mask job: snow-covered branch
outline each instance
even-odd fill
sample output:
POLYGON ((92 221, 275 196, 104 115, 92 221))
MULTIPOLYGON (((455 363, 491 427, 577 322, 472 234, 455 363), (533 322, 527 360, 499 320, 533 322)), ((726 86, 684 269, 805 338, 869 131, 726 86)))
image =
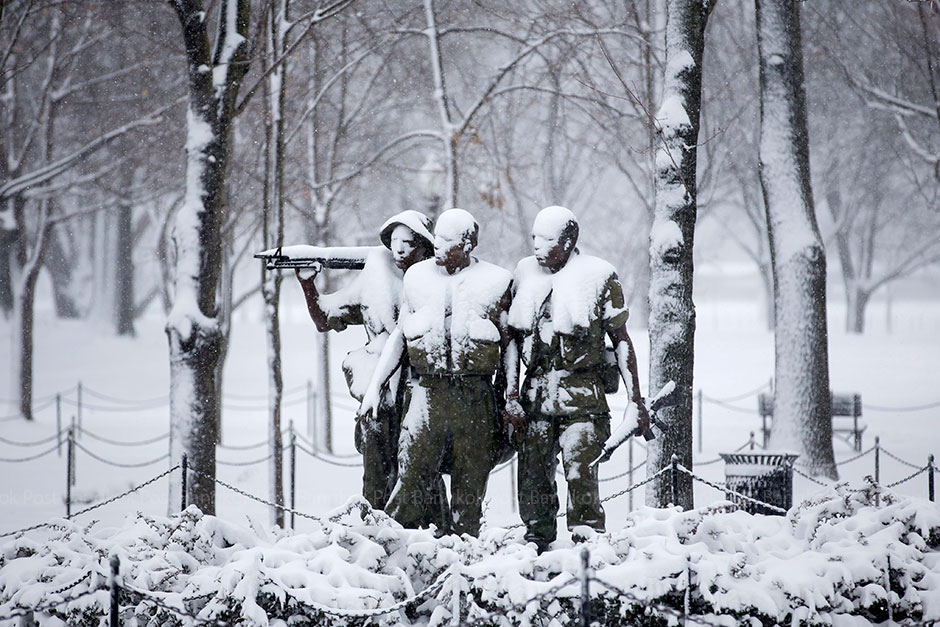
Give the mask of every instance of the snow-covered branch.
POLYGON ((46 182, 75 166, 85 158, 128 132, 142 127, 159 123, 162 115, 185 100, 181 98, 171 103, 165 105, 138 119, 115 128, 93 140, 71 153, 33 171, 10 180, 0 186, 0 199, 9 197, 46 182))

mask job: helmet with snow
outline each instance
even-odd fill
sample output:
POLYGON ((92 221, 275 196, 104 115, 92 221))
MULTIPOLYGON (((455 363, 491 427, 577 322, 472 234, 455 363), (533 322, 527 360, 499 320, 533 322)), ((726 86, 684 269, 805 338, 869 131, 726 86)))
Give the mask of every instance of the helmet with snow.
POLYGON ((431 232, 432 227, 432 223, 431 219, 421 212, 414 210, 405 210, 391 217, 383 223, 380 229, 380 240, 386 248, 391 248, 391 241, 392 233, 397 226, 402 225, 410 229, 419 237, 425 240, 427 247, 433 250, 433 236, 431 232))

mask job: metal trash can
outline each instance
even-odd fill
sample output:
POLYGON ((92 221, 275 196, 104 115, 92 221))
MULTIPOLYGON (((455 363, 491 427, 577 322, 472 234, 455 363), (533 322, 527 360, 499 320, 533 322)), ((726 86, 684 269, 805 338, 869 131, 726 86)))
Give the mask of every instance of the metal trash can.
MULTIPOLYGON (((793 495, 792 482, 794 461, 800 455, 787 452, 759 451, 744 451, 732 453, 720 453, 721 458, 725 461, 726 488, 762 502, 787 510, 792 506, 793 495)), ((771 509, 743 499, 729 492, 727 496, 728 500, 737 504, 745 511, 755 514, 781 515, 780 513, 771 509)))

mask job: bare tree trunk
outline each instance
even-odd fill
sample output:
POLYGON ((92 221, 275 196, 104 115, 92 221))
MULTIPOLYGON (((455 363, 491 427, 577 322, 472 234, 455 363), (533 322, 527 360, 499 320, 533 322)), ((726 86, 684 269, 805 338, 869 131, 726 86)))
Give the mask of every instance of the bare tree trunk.
MULTIPOLYGON (((179 463, 182 454, 187 453, 192 474, 187 479, 187 500, 208 514, 215 514, 215 478, 217 413, 215 387, 215 368, 219 357, 220 339, 216 300, 221 262, 220 230, 231 123, 239 86, 248 66, 248 0, 221 0, 215 49, 212 53, 201 0, 174 0, 173 4, 181 24, 186 53, 189 84, 186 197, 176 217, 172 236, 177 262, 174 297, 166 328, 170 358, 170 443, 171 463, 179 463)), ((171 494, 178 492, 179 474, 172 474, 171 494)))
POLYGON ((44 257, 44 266, 50 275, 56 313, 57 317, 61 319, 75 319, 80 317, 80 312, 75 298, 74 271, 76 264, 76 260, 73 254, 64 244, 61 232, 61 227, 52 229, 49 239, 47 251, 44 257))
MULTIPOLYGON (((650 394, 654 394, 670 381, 674 381, 681 396, 680 404, 661 412, 668 431, 649 444, 647 470, 650 475, 668 465, 673 455, 688 469, 692 463, 692 405, 695 311, 692 299, 693 259, 693 242, 697 208, 696 201, 696 162, 701 100, 702 63, 708 3, 700 0, 668 0, 666 23, 666 71, 662 104, 656 117, 661 126, 660 141, 656 156, 656 187, 655 212, 650 241, 651 278, 649 335, 650 339, 650 394)), ((649 485, 646 492, 647 503, 652 506, 679 505, 686 509, 693 507, 692 478, 682 473, 678 478, 678 503, 672 498, 670 477, 664 476, 649 485)))
POLYGON ((773 332, 775 320, 774 283, 772 265, 768 260, 767 262, 759 264, 758 268, 763 289, 763 296, 764 310, 766 329, 773 332))
MULTIPOLYGON (((30 255, 14 278, 10 356, 12 381, 11 389, 17 391, 17 403, 20 415, 26 420, 31 421, 35 418, 32 413, 33 385, 33 337, 35 288, 41 267, 49 230, 49 211, 48 202, 43 201, 40 208, 36 239, 30 255)), ((26 227, 24 223, 19 230, 21 237, 26 237, 26 227)))
POLYGON ((118 335, 132 337, 136 335, 134 327, 135 302, 134 295, 133 231, 133 207, 128 205, 117 208, 116 253, 116 257, 114 265, 115 296, 114 301, 114 314, 115 328, 118 335))
MULTIPOLYGON (((286 62, 281 64, 270 73, 265 94, 266 166, 265 171, 262 234, 265 249, 283 246, 284 222, 283 182, 285 148, 283 117, 285 94, 286 62)), ((264 299, 268 361, 268 438, 271 456, 269 465, 270 497, 276 505, 284 506, 283 477, 283 450, 281 430, 281 411, 283 388, 279 318, 279 303, 282 275, 278 271, 266 272, 262 269, 262 294, 264 299)), ((288 0, 279 0, 272 9, 268 24, 267 50, 269 58, 275 58, 284 53, 285 43, 284 38, 288 17, 288 0)), ((272 523, 284 527, 284 511, 280 508, 272 508, 272 523)))
POLYGON ((774 415, 769 444, 773 448, 799 450, 804 457, 799 461, 815 475, 837 476, 832 447, 826 311, 826 257, 816 220, 810 182, 809 151, 799 18, 799 3, 786 0, 756 0, 757 29, 760 64, 761 125, 760 142, 760 175, 766 211, 775 287, 775 384, 774 415))
POLYGON ((458 161, 457 146, 458 138, 455 125, 452 119, 449 99, 443 67, 439 43, 439 35, 436 23, 434 4, 434 0, 424 0, 425 15, 427 27, 425 31, 429 46, 429 56, 431 64, 434 87, 434 97, 437 104, 441 127, 441 136, 443 140, 443 152, 446 177, 446 184, 442 201, 444 209, 452 208, 457 206, 458 188, 458 161))

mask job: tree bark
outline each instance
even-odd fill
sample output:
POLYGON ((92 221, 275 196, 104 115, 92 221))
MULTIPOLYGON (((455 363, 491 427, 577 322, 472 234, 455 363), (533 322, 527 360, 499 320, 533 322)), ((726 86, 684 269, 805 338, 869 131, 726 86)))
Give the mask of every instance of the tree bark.
MULTIPOLYGON (((281 247, 284 240, 284 169, 285 149, 283 116, 285 95, 286 61, 270 72, 265 98, 266 162, 264 188, 262 235, 265 249, 281 247)), ((284 506, 283 476, 283 449, 281 429, 281 415, 283 392, 279 314, 279 303, 282 275, 276 271, 265 271, 262 266, 261 288, 265 307, 265 315, 268 362, 268 439, 271 457, 269 465, 270 499, 277 505, 284 506)), ((267 47, 270 59, 282 55, 285 47, 284 33, 288 18, 288 0, 278 0, 269 17, 267 47)), ((276 507, 271 510, 273 524, 284 527, 284 510, 276 507)))
MULTIPOLYGON (((219 357, 220 339, 216 301, 221 262, 221 223, 225 176, 233 111, 241 81, 248 67, 248 0, 221 0, 215 50, 211 53, 204 8, 200 0, 174 0, 173 4, 181 24, 187 63, 189 90, 187 141, 186 195, 175 221, 172 238, 177 260, 174 297, 166 328, 169 343, 170 379, 170 442, 171 464, 179 463, 182 455, 187 454, 192 472, 187 479, 187 501, 208 514, 215 514, 215 477, 217 413, 215 386, 215 368, 219 357)), ((171 477, 171 494, 178 493, 180 476, 174 473, 171 477)))
MULTIPOLYGON (((654 219, 650 239, 650 314, 649 327, 650 347, 649 394, 654 394, 670 381, 674 381, 681 397, 680 404, 660 412, 668 431, 649 443, 647 473, 652 474, 669 465, 674 454, 685 468, 692 468, 692 405, 695 310, 692 298, 693 261, 692 253, 696 214, 696 166, 701 97, 702 63, 708 4, 699 0, 668 0, 666 23, 666 69, 662 104, 656 117, 660 128, 656 159, 656 189, 654 219)), ((692 478, 682 473, 678 478, 678 498, 673 500, 670 477, 666 474, 650 484, 646 491, 647 504, 661 507, 671 503, 689 510, 693 505, 692 478)))
POLYGON ((136 335, 134 327, 135 302, 134 297, 133 229, 133 208, 128 204, 117 209, 116 256, 114 267, 115 292, 114 297, 114 321, 116 333, 120 336, 134 337, 136 335))
POLYGON ((826 311, 826 258, 815 215, 810 179, 808 134, 799 19, 799 3, 786 0, 756 0, 757 29, 760 66, 761 129, 760 134, 760 176, 765 204, 774 278, 775 302, 775 382, 774 415, 769 444, 771 448, 795 450, 802 454, 801 463, 815 475, 837 476, 832 447, 826 311))

